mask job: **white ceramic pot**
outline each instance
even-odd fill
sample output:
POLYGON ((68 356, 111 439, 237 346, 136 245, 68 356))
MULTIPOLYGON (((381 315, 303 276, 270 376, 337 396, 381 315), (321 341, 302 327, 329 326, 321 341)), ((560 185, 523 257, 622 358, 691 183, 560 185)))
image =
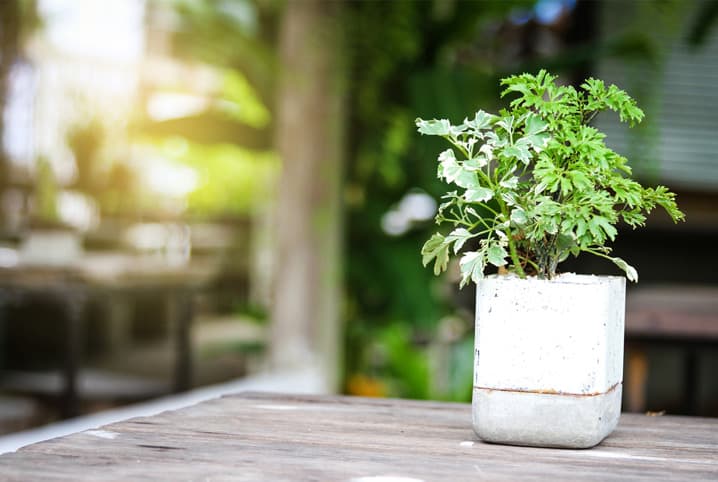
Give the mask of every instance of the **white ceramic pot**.
POLYGON ((616 277, 563 274, 552 280, 522 279, 512 276, 490 276, 479 282, 477 288, 473 405, 473 427, 478 436, 487 442, 549 447, 588 448, 600 443, 617 426, 621 407, 625 302, 625 277, 616 277))

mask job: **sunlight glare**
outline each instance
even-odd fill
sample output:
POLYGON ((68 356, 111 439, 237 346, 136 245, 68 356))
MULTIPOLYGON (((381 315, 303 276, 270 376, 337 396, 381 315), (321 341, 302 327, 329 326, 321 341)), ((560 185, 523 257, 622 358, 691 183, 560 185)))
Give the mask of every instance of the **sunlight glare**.
POLYGON ((199 113, 206 109, 208 103, 207 99, 200 96, 180 93, 155 93, 150 96, 147 102, 147 113, 154 121, 162 121, 176 118, 185 117, 199 113))
POLYGON ((76 56, 131 63, 139 61, 144 50, 143 22, 144 0, 41 0, 37 6, 42 16, 46 21, 46 35, 50 42, 61 51, 76 56))
POLYGON ((187 166, 178 165, 162 159, 157 159, 150 162, 144 171, 146 183, 150 189, 157 193, 173 197, 184 197, 198 187, 198 176, 195 170, 187 166))

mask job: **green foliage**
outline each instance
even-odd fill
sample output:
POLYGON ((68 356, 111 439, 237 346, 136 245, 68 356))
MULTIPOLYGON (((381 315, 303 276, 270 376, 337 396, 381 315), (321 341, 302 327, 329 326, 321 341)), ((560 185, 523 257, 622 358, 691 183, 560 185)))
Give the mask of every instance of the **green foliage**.
POLYGON ((101 120, 95 116, 90 116, 85 122, 74 126, 70 129, 67 135, 67 142, 74 155, 77 171, 77 177, 75 183, 76 188, 83 192, 90 194, 96 194, 100 189, 99 183, 97 178, 98 170, 98 165, 101 161, 99 154, 105 141, 105 129, 101 120))
POLYGON ((422 252, 424 266, 434 260, 434 272, 438 274, 446 269, 452 249, 455 255, 470 238, 479 238, 478 249, 464 253, 459 263, 462 275, 461 286, 482 278, 488 265, 502 267, 522 277, 531 274, 550 279, 556 274, 557 265, 569 256, 585 252, 610 259, 633 281, 637 281, 637 271, 620 258, 610 256, 611 249, 606 245, 617 236, 616 225, 622 221, 631 227, 644 226, 646 214, 661 205, 675 222, 684 218, 675 201, 675 195, 662 186, 647 188, 632 179, 627 160, 607 147, 604 142, 605 135, 588 124, 600 111, 611 110, 617 113, 621 121, 633 126, 645 116, 630 96, 614 85, 607 86, 600 80, 590 78, 578 88, 556 85, 556 77, 542 70, 537 75, 523 74, 502 79, 503 96, 519 94, 509 103, 509 109, 494 115, 479 110, 473 119, 454 126, 447 120, 415 120, 420 134, 444 137, 454 146, 439 154, 437 177, 459 188, 446 194, 436 216, 437 224, 446 223, 455 228, 447 235, 435 234, 425 243, 422 252))
POLYGON ((171 138, 147 147, 164 158, 192 168, 198 177, 197 187, 188 195, 187 203, 188 213, 196 217, 213 218, 221 218, 229 215, 246 216, 271 199, 273 186, 279 174, 280 164, 276 154, 271 151, 258 151, 231 144, 212 144, 208 145, 190 142, 182 138, 171 138))
MULTIPOLYGON (((192 0, 162 0, 172 6, 179 22, 172 34, 173 53, 177 59, 203 63, 205 70, 213 72, 216 83, 198 93, 209 100, 205 109, 187 116, 158 120, 142 118, 135 127, 141 135, 139 139, 163 158, 192 168, 197 177, 197 186, 187 197, 187 213, 197 218, 246 217, 271 200, 273 187, 281 166, 272 144, 276 71, 275 33, 272 29, 279 19, 278 7, 269 2, 242 0, 207 2, 192 0)), ((157 88, 158 93, 183 92, 192 86, 187 84, 186 79, 169 80, 157 88)))
POLYGON ((229 115, 232 119, 257 129, 262 129, 270 124, 271 116, 269 110, 262 102, 256 90, 242 73, 231 69, 225 69, 223 73, 223 83, 219 99, 217 103, 221 110, 229 115))
POLYGON ((58 192, 58 188, 53 169, 49 160, 44 157, 39 157, 36 162, 35 205, 35 217, 38 222, 51 224, 59 222, 59 216, 57 204, 58 192))
POLYGON ((423 399, 428 398, 430 392, 429 387, 429 367, 426 355, 421 349, 414 346, 411 339, 411 331, 400 323, 392 323, 379 332, 376 342, 377 346, 383 352, 385 377, 390 386, 390 394, 396 396, 400 394, 406 397, 423 399))

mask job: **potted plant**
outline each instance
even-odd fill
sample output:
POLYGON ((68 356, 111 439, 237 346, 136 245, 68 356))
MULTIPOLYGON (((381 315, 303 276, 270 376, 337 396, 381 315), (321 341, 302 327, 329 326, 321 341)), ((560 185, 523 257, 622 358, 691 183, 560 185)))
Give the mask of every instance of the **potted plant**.
POLYGON ((559 274, 556 267, 568 257, 587 253, 612 260, 635 283, 638 272, 621 258, 612 256, 608 243, 615 239, 619 222, 634 228, 645 224, 646 214, 659 205, 676 221, 684 219, 671 192, 663 186, 644 187, 633 179, 626 159, 606 146, 603 134, 589 124, 600 111, 612 110, 632 126, 645 116, 625 91, 596 79, 588 79, 579 87, 556 85, 556 78, 543 70, 536 75, 524 74, 502 79, 502 96, 515 96, 507 109, 494 116, 481 110, 457 126, 446 120, 416 120, 419 133, 443 137, 453 145, 438 155, 438 177, 455 188, 443 196, 435 221, 454 227, 447 235, 436 233, 422 247, 423 265, 433 262, 435 275, 446 270, 450 259, 466 246, 472 247, 460 257, 461 287, 472 281, 477 284, 477 298, 473 404, 473 425, 478 436, 485 441, 512 444, 579 448, 595 446, 615 428, 620 414, 622 380, 625 277, 559 274), (486 275, 491 266, 498 274, 486 275))

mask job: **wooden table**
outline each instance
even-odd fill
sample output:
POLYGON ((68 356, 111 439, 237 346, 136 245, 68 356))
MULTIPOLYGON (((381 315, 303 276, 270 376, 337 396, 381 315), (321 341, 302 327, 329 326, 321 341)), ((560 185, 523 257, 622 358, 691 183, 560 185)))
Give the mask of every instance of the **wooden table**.
POLYGON ((175 331, 176 363, 174 374, 174 392, 180 392, 191 388, 191 363, 190 332, 193 315, 193 294, 206 285, 214 274, 214 267, 191 265, 171 266, 161 261, 120 254, 114 255, 87 255, 69 266, 45 267, 19 265, 11 268, 0 268, 0 350, 2 343, 3 314, 5 306, 21 299, 25 296, 42 296, 55 300, 65 313, 58 318, 64 321, 64 339, 58 341, 64 345, 63 375, 64 381, 61 412, 65 418, 80 414, 78 388, 84 338, 83 313, 86 300, 91 296, 109 298, 144 293, 152 293, 166 300, 170 309, 175 331))
POLYGON ((465 404, 343 397, 296 396, 246 393, 205 402, 191 407, 146 418, 139 418, 28 446, 14 453, 0 456, 0 479, 5 480, 289 480, 378 481, 541 480, 718 480, 718 419, 624 414, 616 431, 598 447, 587 450, 544 449, 493 445, 478 441, 471 428, 471 407, 465 404))

